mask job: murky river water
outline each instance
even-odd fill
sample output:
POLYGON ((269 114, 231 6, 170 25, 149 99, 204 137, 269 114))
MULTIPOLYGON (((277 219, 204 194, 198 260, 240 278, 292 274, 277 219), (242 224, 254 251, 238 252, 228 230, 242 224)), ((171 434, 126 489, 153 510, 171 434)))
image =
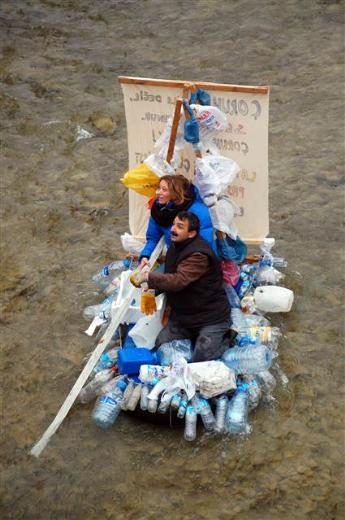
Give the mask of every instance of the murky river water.
POLYGON ((340 221, 344 208, 343 171, 343 101, 343 2, 298 0, 255 2, 251 0, 210 1, 24 0, 2 0, 0 10, 2 53, 0 68, 1 76, 2 263, 1 267, 3 408, 2 423, 2 519, 149 519, 164 518, 260 520, 283 519, 344 519, 343 493, 344 419, 344 336, 342 279, 344 244, 340 221), (126 189, 118 181, 127 166, 127 147, 123 100, 116 77, 120 74, 271 86, 270 121, 270 234, 277 239, 276 253, 288 258, 290 270, 286 284, 296 292, 294 310, 280 322, 288 337, 280 344, 280 364, 290 381, 286 389, 281 383, 275 392, 275 404, 262 404, 251 417, 254 432, 246 439, 213 438, 200 433, 198 443, 187 446, 181 431, 156 427, 122 415, 112 432, 102 433, 90 422, 90 407, 75 407, 38 460, 27 454, 51 421, 80 372, 93 343, 83 332, 82 308, 98 299, 89 279, 98 267, 121 253, 119 235, 128 230, 126 189), (96 136, 76 142, 78 124, 96 136))

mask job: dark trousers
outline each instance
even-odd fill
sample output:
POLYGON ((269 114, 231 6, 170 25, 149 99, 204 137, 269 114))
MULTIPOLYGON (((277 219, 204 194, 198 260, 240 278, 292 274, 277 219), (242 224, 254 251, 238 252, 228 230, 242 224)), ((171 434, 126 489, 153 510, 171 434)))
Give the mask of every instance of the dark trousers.
POLYGON ((190 339, 195 345, 192 361, 195 362, 206 361, 219 358, 229 346, 229 338, 225 335, 229 330, 230 323, 227 321, 202 327, 190 328, 182 327, 176 322, 169 321, 167 325, 161 330, 156 339, 155 348, 158 348, 161 344, 178 339, 190 339))

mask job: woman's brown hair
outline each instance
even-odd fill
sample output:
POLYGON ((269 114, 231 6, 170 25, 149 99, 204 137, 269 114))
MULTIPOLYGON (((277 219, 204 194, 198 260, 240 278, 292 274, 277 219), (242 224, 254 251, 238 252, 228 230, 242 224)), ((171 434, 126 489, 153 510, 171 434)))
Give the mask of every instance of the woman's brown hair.
POLYGON ((191 184, 189 180, 181 174, 177 174, 175 175, 166 175, 162 176, 159 180, 160 181, 164 180, 167 184, 171 195, 171 199, 177 206, 183 203, 187 200, 191 199, 191 184))

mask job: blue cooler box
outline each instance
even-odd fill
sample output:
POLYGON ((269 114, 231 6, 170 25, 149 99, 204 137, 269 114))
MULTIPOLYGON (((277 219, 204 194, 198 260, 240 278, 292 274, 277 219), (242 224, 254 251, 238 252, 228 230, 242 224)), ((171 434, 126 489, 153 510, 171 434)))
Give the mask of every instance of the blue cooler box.
POLYGON ((117 363, 119 370, 120 374, 135 375, 139 374, 140 367, 141 365, 152 364, 156 364, 156 357, 152 354, 150 350, 145 348, 133 348, 129 347, 127 348, 123 348, 118 351, 118 358, 117 363))

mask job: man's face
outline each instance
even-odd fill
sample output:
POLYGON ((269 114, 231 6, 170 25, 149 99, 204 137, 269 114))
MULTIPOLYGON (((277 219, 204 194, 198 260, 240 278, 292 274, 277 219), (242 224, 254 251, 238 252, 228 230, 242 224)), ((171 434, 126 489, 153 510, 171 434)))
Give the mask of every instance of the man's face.
POLYGON ((189 231, 188 228, 189 224, 188 220, 184 220, 184 221, 181 220, 177 217, 175 217, 171 230, 171 238, 172 242, 181 242, 187 239, 192 238, 196 235, 196 231, 189 231))

